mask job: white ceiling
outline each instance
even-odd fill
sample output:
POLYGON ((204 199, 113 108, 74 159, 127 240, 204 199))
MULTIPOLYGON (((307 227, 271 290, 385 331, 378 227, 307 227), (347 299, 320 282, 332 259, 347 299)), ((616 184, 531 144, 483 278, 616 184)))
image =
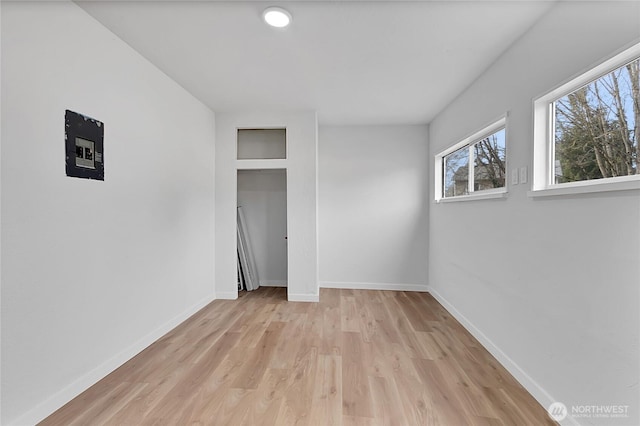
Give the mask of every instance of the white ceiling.
POLYGON ((76 2, 85 10, 214 111, 316 110, 320 124, 386 124, 427 123, 474 80, 553 5, 553 1, 451 1, 395 1, 275 1, 271 2, 219 1, 162 1, 76 2), (271 5, 283 6, 293 14, 293 24, 282 31, 268 27, 261 20, 262 10, 271 5))

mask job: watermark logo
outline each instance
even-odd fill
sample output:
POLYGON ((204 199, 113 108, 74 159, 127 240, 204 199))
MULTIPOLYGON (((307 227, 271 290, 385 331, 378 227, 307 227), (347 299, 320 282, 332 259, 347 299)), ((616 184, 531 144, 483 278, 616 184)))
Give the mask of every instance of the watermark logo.
POLYGON ((548 411, 549 417, 558 422, 563 420, 570 415, 574 418, 628 418, 628 406, 626 405, 613 404, 603 405, 572 405, 570 410, 561 402, 554 402, 549 406, 548 411))
POLYGON ((547 411, 550 417, 554 420, 559 422, 565 419, 568 413, 567 407, 563 403, 559 402, 553 402, 549 407, 547 411))
POLYGON ((571 407, 571 415, 575 418, 627 418, 629 405, 609 404, 607 405, 576 405, 571 407))

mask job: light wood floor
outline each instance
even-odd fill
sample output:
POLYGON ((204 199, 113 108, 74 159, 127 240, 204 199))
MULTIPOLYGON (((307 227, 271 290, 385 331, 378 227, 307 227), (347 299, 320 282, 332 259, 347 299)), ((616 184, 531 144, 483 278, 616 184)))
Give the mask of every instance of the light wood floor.
POLYGON ((263 288, 251 293, 243 293, 237 301, 215 301, 115 371, 43 421, 42 425, 319 425, 529 425, 552 424, 545 411, 482 346, 428 293, 321 289, 320 303, 287 303, 285 288, 263 288))

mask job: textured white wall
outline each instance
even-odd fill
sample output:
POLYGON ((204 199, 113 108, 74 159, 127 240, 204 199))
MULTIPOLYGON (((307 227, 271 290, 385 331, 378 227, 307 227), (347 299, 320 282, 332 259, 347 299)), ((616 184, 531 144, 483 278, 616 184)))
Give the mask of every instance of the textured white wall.
POLYGON ((254 255, 261 285, 272 286, 287 286, 287 242, 285 238, 287 234, 287 211, 286 174, 285 170, 239 170, 237 183, 238 199, 238 205, 242 206, 252 250, 254 255))
POLYGON ((322 126, 319 130, 319 274, 321 287, 372 288, 425 290, 427 282, 427 203, 428 187, 427 126, 350 126, 328 127, 322 126))
MULTIPOLYGON (((580 418, 582 424, 640 424, 638 409, 640 310, 640 193, 632 191, 552 197, 543 199, 528 197, 530 183, 510 186, 507 199, 435 204, 432 200, 430 210, 429 283, 436 293, 483 340, 546 407, 553 399, 571 405, 630 405, 629 418, 616 419, 580 418)), ((640 2, 560 2, 471 86, 466 90, 430 124, 430 157, 509 110, 507 152, 509 168, 532 167, 532 100, 640 38, 640 2)))
POLYGON ((216 166, 215 170, 216 246, 216 297, 233 299, 237 297, 236 204, 237 200, 237 169, 287 168, 288 290, 288 299, 298 301, 317 301, 319 297, 317 271, 316 185, 317 155, 317 121, 315 112, 283 113, 222 113, 216 115, 216 166), (287 128, 287 160, 237 160, 237 128, 287 128))
POLYGON ((2 2, 2 235, 2 384, 2 424, 37 422, 214 298, 213 269, 214 247, 214 149, 215 125, 213 113, 71 2, 2 2), (64 122, 65 108, 97 118, 105 123, 105 182, 65 177, 64 122))

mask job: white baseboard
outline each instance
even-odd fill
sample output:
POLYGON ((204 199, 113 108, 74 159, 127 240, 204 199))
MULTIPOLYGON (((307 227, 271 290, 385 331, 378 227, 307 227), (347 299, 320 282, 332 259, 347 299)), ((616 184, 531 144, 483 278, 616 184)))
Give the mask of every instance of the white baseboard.
POLYGON ((361 290, 382 290, 403 291, 426 292, 430 291, 427 285, 395 283, 374 283, 352 282, 328 282, 322 281, 318 283, 320 288, 348 289, 361 290))
POLYGON ((319 294, 296 294, 288 293, 287 297, 288 301, 297 302, 319 302, 319 294))
POLYGON ((9 423, 13 425, 35 425, 50 415, 58 409, 122 365, 207 305, 217 298, 215 296, 211 296, 193 305, 183 312, 149 333, 127 348, 87 373, 18 418, 9 423))
POLYGON ((260 286, 265 287, 287 287, 287 283, 286 281, 278 280, 261 280, 260 282, 260 286))
POLYGON ((216 299, 231 300, 236 300, 238 297, 238 293, 237 291, 233 292, 221 292, 217 291, 216 294, 216 299))
MULTIPOLYGON (((480 342, 485 349, 493 355, 496 359, 545 409, 558 400, 553 397, 535 381, 514 361, 496 345, 478 328, 467 318, 433 288, 429 288, 429 293, 468 331, 480 342)), ((568 415, 561 424, 568 425, 579 426, 575 419, 568 415)))

